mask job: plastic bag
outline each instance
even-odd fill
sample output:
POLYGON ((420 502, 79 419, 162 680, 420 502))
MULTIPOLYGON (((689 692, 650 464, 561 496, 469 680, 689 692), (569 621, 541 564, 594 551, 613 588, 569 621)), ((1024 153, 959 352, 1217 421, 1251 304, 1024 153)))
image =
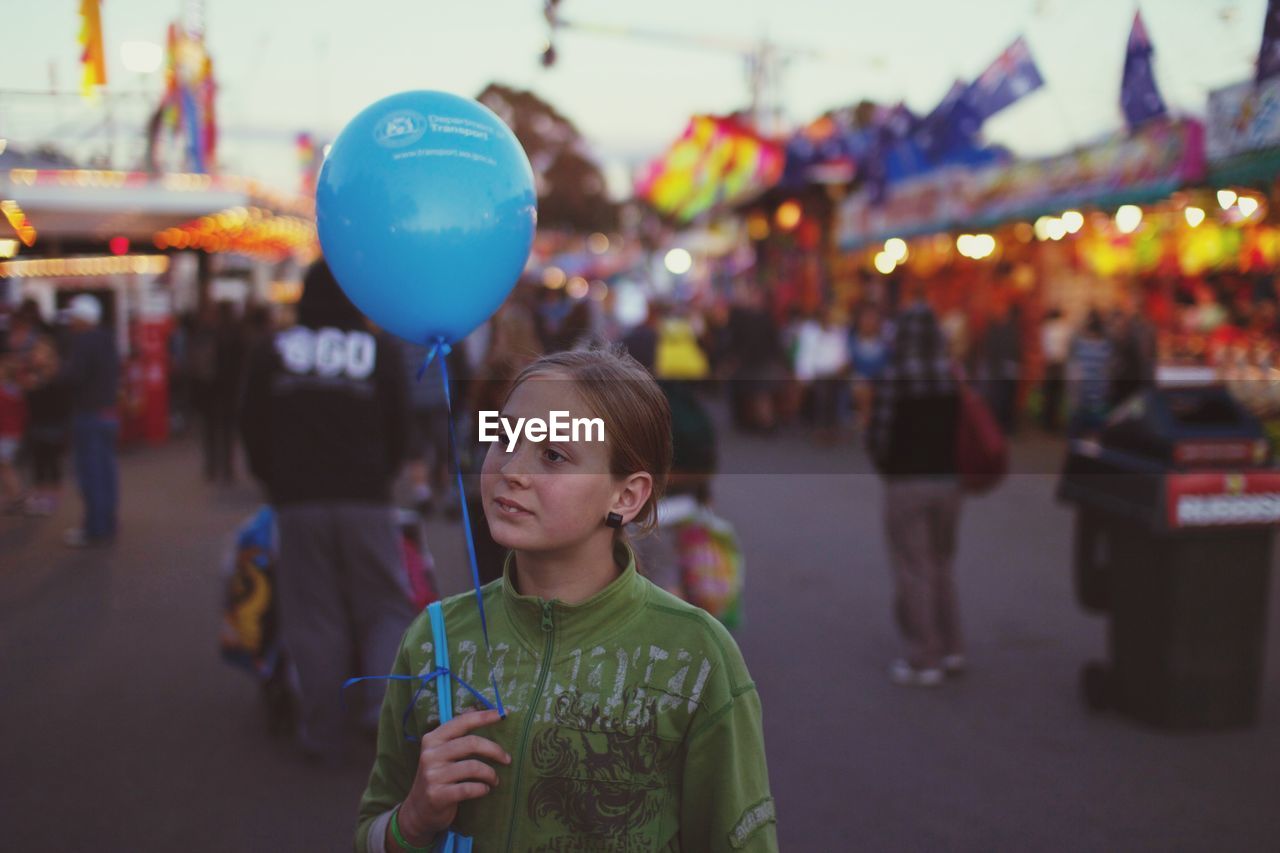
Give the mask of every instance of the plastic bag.
POLYGON ((264 682, 272 678, 281 660, 275 597, 275 568, 278 557, 278 539, 273 508, 264 505, 237 529, 234 544, 224 572, 223 616, 219 636, 221 656, 229 663, 248 670, 264 682))

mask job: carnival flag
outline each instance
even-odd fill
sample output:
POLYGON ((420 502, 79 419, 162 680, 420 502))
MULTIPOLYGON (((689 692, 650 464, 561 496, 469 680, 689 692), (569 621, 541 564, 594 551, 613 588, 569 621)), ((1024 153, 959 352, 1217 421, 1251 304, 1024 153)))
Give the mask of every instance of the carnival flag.
POLYGON ((79 12, 81 20, 79 42, 81 46, 82 82, 81 92, 83 97, 90 99, 96 97, 98 87, 104 86, 107 82, 101 23, 101 0, 81 0, 79 12))
POLYGON ((957 80, 942 100, 912 131, 913 137, 923 153, 934 162, 946 160, 952 153, 973 147, 975 138, 981 127, 982 119, 974 110, 966 95, 970 87, 962 81, 957 80))
POLYGON ((1128 42, 1121 87, 1121 104, 1128 127, 1132 130, 1153 119, 1167 115, 1167 110, 1154 79, 1152 60, 1154 51, 1139 12, 1135 16, 1128 42))
POLYGON ((1015 102, 1027 94, 1041 87, 1044 83, 1024 38, 1019 37, 971 84, 965 95, 965 100, 970 110, 980 122, 1015 102))
POLYGON ((1280 73, 1280 2, 1276 0, 1269 0, 1267 10, 1261 46, 1257 60, 1256 81, 1260 82, 1280 73))

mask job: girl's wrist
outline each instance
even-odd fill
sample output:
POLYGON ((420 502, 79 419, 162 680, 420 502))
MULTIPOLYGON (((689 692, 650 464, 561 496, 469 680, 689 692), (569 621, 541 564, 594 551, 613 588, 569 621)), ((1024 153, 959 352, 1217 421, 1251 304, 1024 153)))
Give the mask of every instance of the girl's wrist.
POLYGON ((413 818, 412 812, 406 813, 403 802, 396 809, 392 816, 391 827, 396 841, 402 848, 406 845, 410 848, 428 848, 437 833, 432 829, 421 827, 413 818))

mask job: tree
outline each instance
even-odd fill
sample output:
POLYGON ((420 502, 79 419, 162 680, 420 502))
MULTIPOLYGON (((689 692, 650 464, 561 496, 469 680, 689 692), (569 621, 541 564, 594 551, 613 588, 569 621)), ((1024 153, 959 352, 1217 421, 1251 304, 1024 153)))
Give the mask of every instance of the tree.
POLYGON ((492 82, 478 97, 479 101, 492 110, 511 128, 528 155, 536 180, 539 208, 539 224, 544 227, 569 229, 583 232, 611 230, 616 227, 618 215, 617 206, 608 198, 603 173, 593 158, 585 141, 572 122, 535 94, 492 82))

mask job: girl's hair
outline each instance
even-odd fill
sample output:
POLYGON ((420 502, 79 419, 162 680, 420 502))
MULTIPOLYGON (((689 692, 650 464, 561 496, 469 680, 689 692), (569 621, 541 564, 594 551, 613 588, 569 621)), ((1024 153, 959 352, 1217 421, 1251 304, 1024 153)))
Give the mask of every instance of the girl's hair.
POLYGON ((644 533, 656 526, 656 504, 664 492, 672 458, 672 431, 670 409, 667 399, 649 372, 619 346, 560 352, 545 355, 528 365, 518 374, 507 395, 522 383, 535 376, 558 375, 574 383, 574 388, 584 399, 594 415, 602 419, 609 453, 610 474, 619 479, 643 471, 653 477, 653 492, 633 520, 644 533))

